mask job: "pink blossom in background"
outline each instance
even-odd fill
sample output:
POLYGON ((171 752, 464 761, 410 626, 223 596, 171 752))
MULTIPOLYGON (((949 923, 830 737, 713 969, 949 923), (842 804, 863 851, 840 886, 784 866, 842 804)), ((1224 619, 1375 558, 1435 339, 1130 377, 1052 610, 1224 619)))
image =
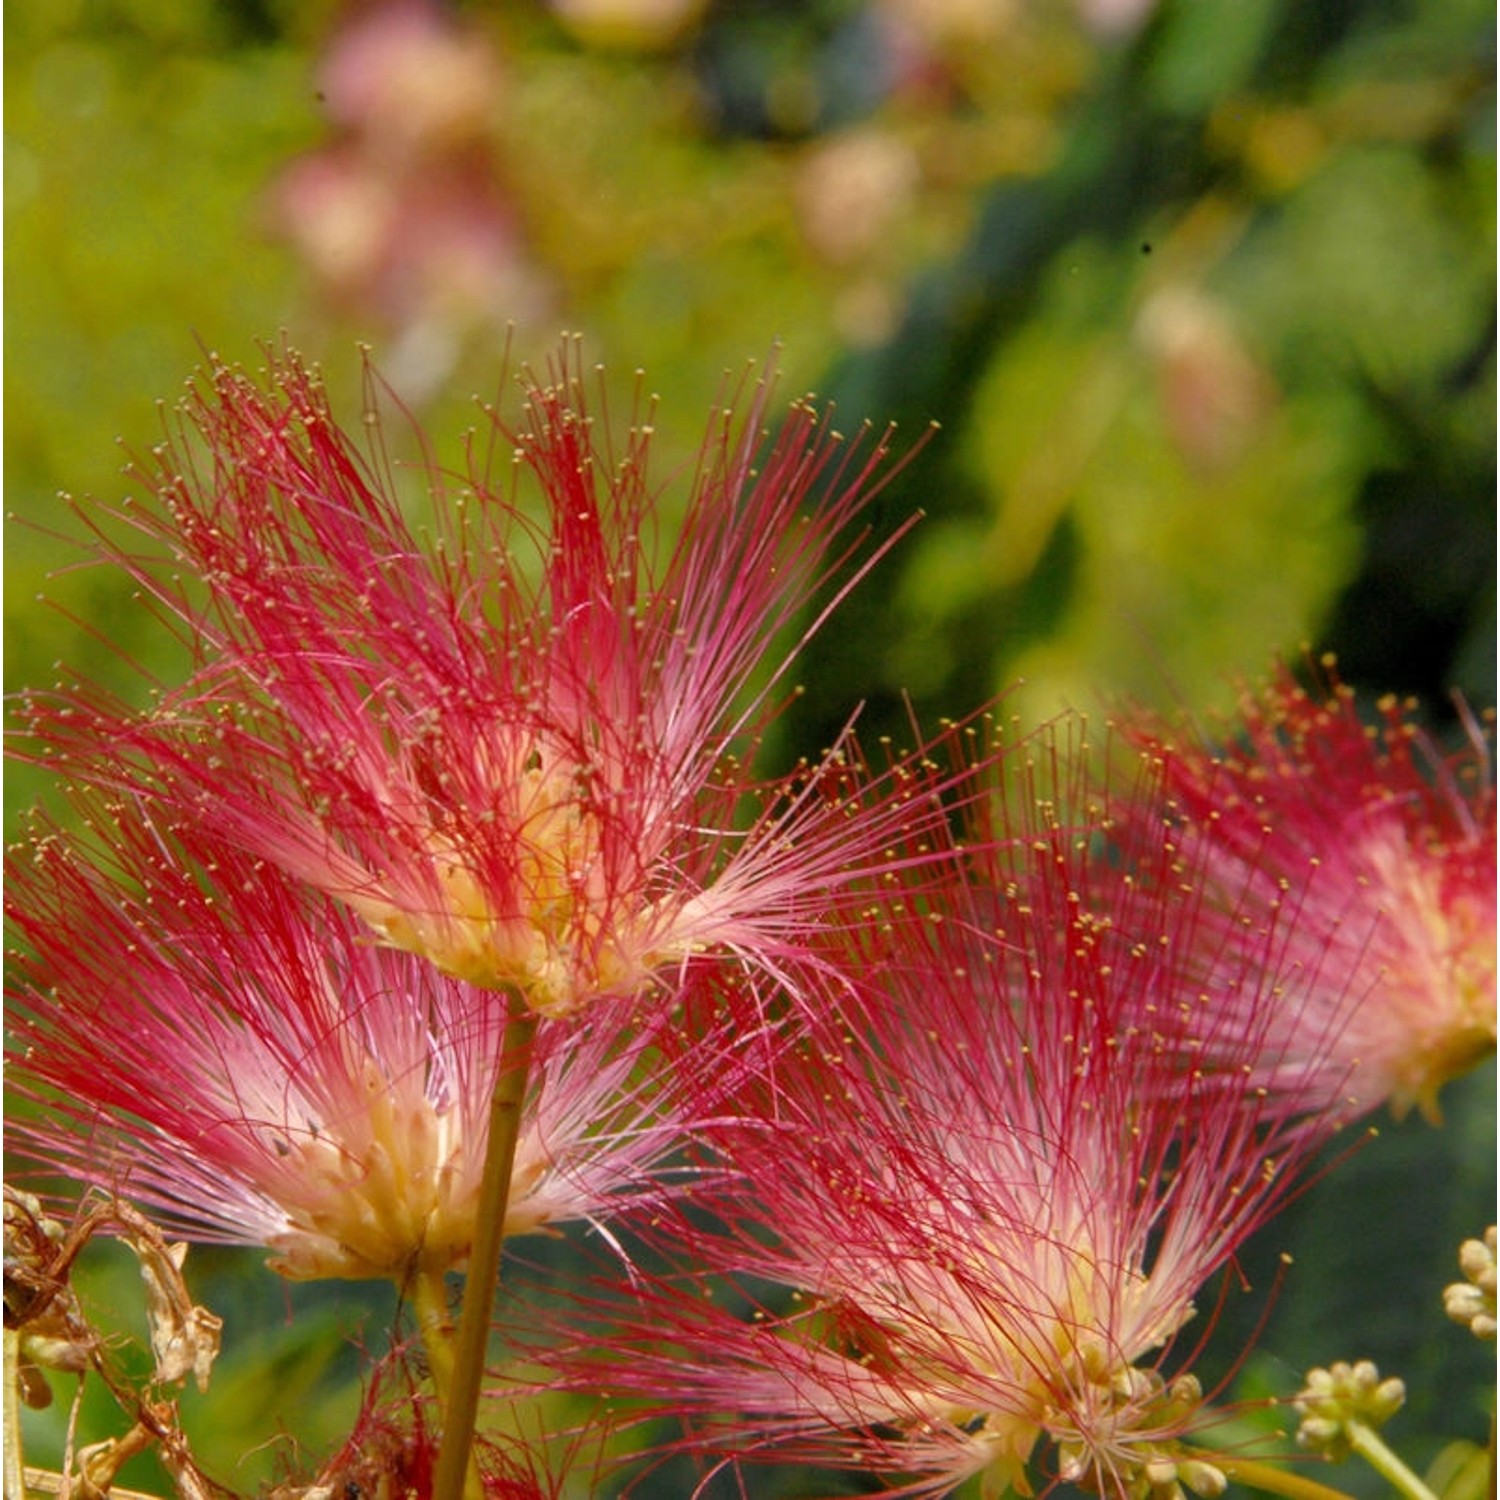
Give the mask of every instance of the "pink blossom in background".
POLYGON ((1262 365, 1222 305, 1195 288, 1171 285, 1155 293, 1144 305, 1134 327, 1135 338, 1153 367, 1159 411, 1175 450, 1198 477, 1206 479, 1231 471, 1264 441, 1280 404, 1280 394, 1270 373, 1262 365))
MULTIPOLYGON (((7 910, 23 948, 13 958, 9 997, 11 1089, 34 1106, 11 1117, 11 1147, 41 1169, 130 1198, 191 1239, 265 1246, 285 1276, 395 1277, 461 1268, 469 1254, 488 1131, 487 1113, 505 1025, 505 997, 445 976, 417 956, 375 944, 347 908, 297 887, 272 865, 154 820, 135 806, 97 801, 83 809, 114 846, 106 859, 44 824, 7 862, 7 910)), ((703 994, 641 1015, 627 1000, 600 1004, 581 1022, 548 1024, 537 1035, 506 1223, 510 1235, 588 1219, 607 1235, 607 1220, 625 1196, 671 1194, 682 1174, 668 1165, 691 1123, 682 1107, 711 1108, 743 1068, 762 1068, 767 1039, 732 997, 703 994)))
POLYGON ((277 183, 272 204, 272 223, 290 240, 327 297, 363 326, 375 325, 390 332, 403 365, 401 387, 410 397, 426 397, 449 371, 468 334, 481 331, 493 336, 512 323, 535 323, 551 303, 541 272, 528 261, 518 212, 481 160, 470 152, 407 177, 375 170, 362 151, 341 141, 290 163, 277 183))
POLYGON ((449 372, 466 340, 537 319, 552 303, 548 278, 529 250, 523 217, 511 190, 496 126, 506 97, 505 69, 489 35, 428 0, 383 0, 351 9, 330 37, 318 69, 317 87, 333 128, 329 141, 288 164, 267 195, 270 228, 296 250, 321 293, 363 326, 373 320, 394 341, 386 363, 389 376, 411 400, 427 396, 449 372))
POLYGON ((1476 724, 1459 753, 1446 756, 1413 722, 1411 706, 1384 699, 1375 724, 1365 722, 1349 690, 1331 672, 1309 692, 1284 667, 1265 687, 1243 691, 1237 713, 1214 743, 1140 718, 1125 731, 1163 767, 1184 860, 1201 870, 1204 898, 1234 908, 1252 946, 1273 920, 1286 935, 1286 965, 1297 974, 1267 1027, 1259 1011, 1243 1007, 1241 1025, 1262 1030, 1275 1055, 1261 1067, 1262 1081, 1318 1101, 1349 1095, 1365 1111, 1388 1101, 1398 1115, 1414 1106, 1436 1120, 1441 1086, 1493 1052, 1496 1034, 1496 821, 1489 745, 1476 724), (1353 970, 1366 978, 1352 989, 1341 981, 1353 970))
POLYGON ((369 141, 372 149, 418 160, 484 138, 505 80, 502 65, 487 35, 462 23, 450 8, 429 0, 378 0, 350 7, 333 35, 316 73, 320 97, 335 127, 369 141))

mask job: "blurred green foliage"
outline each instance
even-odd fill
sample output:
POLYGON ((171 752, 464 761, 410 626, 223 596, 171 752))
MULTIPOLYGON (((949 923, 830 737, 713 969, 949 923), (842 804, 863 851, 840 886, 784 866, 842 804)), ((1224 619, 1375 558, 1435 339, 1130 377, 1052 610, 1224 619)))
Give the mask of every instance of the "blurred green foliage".
MULTIPOLYGON (((838 400, 842 419, 943 427, 877 505, 879 527, 922 508, 926 521, 813 646, 792 749, 824 744, 861 698, 869 732, 906 733, 908 697, 924 719, 966 711, 1021 675, 1010 702, 1029 716, 1131 696, 1203 709, 1280 653, 1332 647, 1360 690, 1421 693, 1441 726, 1448 688, 1494 703, 1495 209, 1493 7, 1475 0, 1136 0, 1014 0, 992 4, 755 0, 687 8, 678 31, 569 23, 540 3, 472 4, 454 12, 472 46, 489 50, 494 88, 430 179, 453 167, 458 203, 430 197, 396 211, 388 243, 325 189, 311 225, 283 194, 293 162, 331 163, 361 190, 401 148, 401 108, 352 126, 320 65, 342 19, 332 5, 270 0, 63 0, 6 7, 7 435, 6 680, 11 689, 78 672, 138 694, 146 674, 180 671, 167 637, 110 572, 77 566, 79 529, 56 492, 120 497, 122 452, 146 450, 202 349, 253 362, 258 341, 282 335, 326 368, 338 408, 357 417, 362 340, 452 463, 503 358, 542 360, 566 327, 625 382, 638 365, 661 396, 661 474, 686 461, 723 375, 777 347, 787 395, 813 387, 838 400), (494 262, 473 262, 460 209, 479 203, 494 262)), ((1445 1435, 1480 1434, 1482 1369, 1431 1305, 1460 1238, 1493 1214, 1493 1072, 1457 1092, 1446 1130, 1408 1125, 1344 1163, 1266 1238, 1298 1253, 1250 1378, 1288 1394, 1307 1360, 1371 1355, 1442 1396, 1413 1403, 1424 1459, 1445 1435)), ((297 1289, 297 1319, 256 1258, 195 1251, 203 1298, 229 1317, 224 1365, 191 1416, 204 1455, 240 1486, 275 1473, 274 1454, 236 1459, 283 1424, 313 1450, 337 1440, 349 1394, 315 1374, 353 1327, 360 1289, 297 1289)), ((88 1283, 98 1305, 129 1305, 129 1261, 88 1283)), ((46 784, 16 767, 7 777, 7 824, 46 784)))

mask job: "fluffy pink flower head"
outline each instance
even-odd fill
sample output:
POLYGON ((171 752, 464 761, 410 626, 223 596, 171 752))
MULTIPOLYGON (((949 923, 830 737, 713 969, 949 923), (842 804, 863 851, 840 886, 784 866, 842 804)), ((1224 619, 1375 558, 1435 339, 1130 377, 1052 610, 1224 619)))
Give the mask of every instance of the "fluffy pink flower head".
MULTIPOLYGON (((175 834, 125 804, 93 807, 89 823, 113 844, 107 860, 45 826, 7 862, 7 907, 22 950, 13 955, 9 1007, 11 1088, 32 1105, 10 1119, 11 1146, 46 1171, 133 1197, 189 1239, 268 1246, 283 1275, 404 1278, 462 1267, 471 1249, 506 1008, 503 995, 444 975, 413 954, 376 945, 346 907, 297 887, 273 866, 183 831, 175 834)), ((759 1034, 726 1014, 690 1048, 676 1038, 681 1019, 658 1007, 642 1018, 606 1001, 583 1023, 560 1022, 541 1028, 534 1049, 505 1231, 515 1235, 570 1220, 605 1221, 625 1196, 671 1192, 666 1161, 681 1144, 688 1084, 699 1108, 741 1066, 758 1066, 759 1034)))
POLYGON ((200 652, 201 669, 148 716, 133 718, 81 693, 28 696, 32 753, 59 756, 73 777, 154 796, 351 907, 383 939, 479 986, 516 988, 540 1014, 563 1017, 602 997, 630 995, 712 950, 786 977, 805 950, 807 929, 848 909, 862 883, 890 872, 892 842, 942 828, 941 781, 920 756, 868 776, 851 740, 777 783, 758 783, 745 771, 797 649, 783 635, 810 605, 828 610, 869 564, 851 524, 877 486, 886 444, 848 444, 804 402, 768 437, 762 429, 768 390, 759 384, 741 415, 721 408, 702 449, 675 547, 657 557, 658 492, 648 479, 649 407, 619 434, 589 412, 571 350, 549 384, 529 376, 520 427, 494 426, 496 449, 460 480, 429 470, 431 521, 410 526, 378 446, 368 462, 334 422, 317 381, 292 357, 276 360, 266 385, 217 365, 183 408, 190 435, 160 450, 152 482, 163 509, 119 512, 171 551, 155 561, 106 547, 181 624, 200 652))
POLYGON ((1276 1056, 1263 1070, 1264 1081, 1313 1101, 1349 1094, 1367 1111, 1387 1100, 1398 1116, 1414 1105, 1435 1121, 1441 1085, 1493 1052, 1496 1038, 1496 812, 1488 744, 1472 720, 1468 746, 1448 757, 1412 722, 1412 705, 1384 699, 1374 726, 1363 720, 1352 693, 1327 664, 1310 693, 1284 668, 1261 690, 1246 689, 1222 741, 1208 746, 1139 722, 1126 732, 1163 766, 1185 857, 1202 868, 1209 899, 1235 903, 1248 931, 1258 931, 1277 910, 1303 981, 1288 992, 1265 1035, 1276 1056), (1288 893, 1307 889, 1292 911, 1288 893))
MULTIPOLYGON (((1219 1037, 1224 996, 1198 992, 1192 955, 1219 920, 1183 879, 1169 836, 1128 871, 1101 844, 1111 813, 1045 745, 1019 780, 1030 799, 1000 839, 977 840, 968 884, 872 906, 867 927, 842 933, 839 968, 867 979, 861 1004, 845 1002, 843 1027, 810 1028, 798 1060, 753 1084, 759 1095, 709 1136, 737 1185, 695 1200, 696 1215, 657 1214, 652 1230, 687 1271, 640 1294, 600 1340, 612 1379, 661 1407, 687 1412, 709 1451, 870 1469, 891 1477, 889 1494, 943 1495, 979 1475, 982 1494, 1027 1493, 1040 1473, 1122 1495, 1219 1494, 1224 1474, 1180 1441, 1201 1418, 1202 1390, 1172 1349, 1193 1318, 1205 1284, 1278 1208, 1333 1122, 1287 1115, 1242 1066, 1211 1075, 1196 1066, 1197 1052, 1232 1042, 1252 1057, 1260 1038, 1219 1037), (760 1311, 746 1321, 701 1283, 704 1276, 738 1280, 760 1311), (793 1289, 792 1302, 766 1297, 766 1281, 793 1289)), ((1223 986, 1266 1009, 1279 979, 1272 941, 1223 986)), ((572 1360, 589 1380, 587 1348, 558 1358, 571 1377, 572 1360)))

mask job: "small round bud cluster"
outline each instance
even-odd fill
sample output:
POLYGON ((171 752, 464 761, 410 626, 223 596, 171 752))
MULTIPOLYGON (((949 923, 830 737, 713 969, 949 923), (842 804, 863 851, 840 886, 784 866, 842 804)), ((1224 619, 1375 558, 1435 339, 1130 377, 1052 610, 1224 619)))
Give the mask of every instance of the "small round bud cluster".
POLYGON ((1468 1326, 1476 1338, 1494 1340, 1497 1332, 1497 1273, 1496 1258, 1497 1232, 1495 1226, 1489 1226, 1483 1240, 1466 1240, 1459 1250, 1459 1264, 1467 1281, 1448 1285, 1443 1294, 1445 1312, 1454 1322, 1468 1326))
POLYGON ((1378 1429, 1405 1403, 1405 1384, 1396 1377, 1382 1380, 1374 1363, 1364 1359, 1352 1365, 1341 1361, 1326 1368, 1314 1368, 1307 1373, 1306 1386, 1293 1401, 1303 1418, 1297 1434, 1298 1445, 1338 1462, 1348 1457, 1353 1447, 1353 1428, 1378 1429))

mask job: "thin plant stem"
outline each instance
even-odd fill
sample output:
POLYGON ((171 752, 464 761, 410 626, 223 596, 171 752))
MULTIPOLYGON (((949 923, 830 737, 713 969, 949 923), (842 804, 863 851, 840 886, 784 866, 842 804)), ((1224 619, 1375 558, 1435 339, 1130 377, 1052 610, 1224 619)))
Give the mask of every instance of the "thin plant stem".
POLYGON ((445 1279, 441 1271, 424 1270, 415 1272, 410 1285, 411 1296, 440 1411, 445 1420, 451 1398, 455 1361, 455 1328, 449 1307, 445 1279))
MULTIPOLYGON (((62 1495, 77 1490, 76 1475, 71 1484, 63 1474, 27 1466, 24 1470, 27 1497, 34 1493, 49 1495, 62 1495)), ((162 1500, 158 1495, 111 1484, 108 1490, 109 1500, 162 1500)), ((6 1490, 4 1500, 11 1500, 11 1492, 6 1490)))
POLYGON ((20 1329, 7 1327, 4 1331, 4 1434, 3 1453, 5 1498, 23 1495, 22 1435, 19 1415, 21 1403, 20 1350, 20 1329))
POLYGON ((1290 1500, 1351 1500, 1346 1493, 1300 1474, 1260 1461, 1214 1455, 1208 1460, 1229 1479, 1258 1490, 1283 1496, 1290 1500))
POLYGON ((506 1213, 537 1020, 520 993, 511 989, 500 1063, 490 1104, 489 1129, 474 1242, 470 1254, 453 1363, 452 1379, 433 1480, 432 1500, 477 1500, 481 1494, 477 1470, 470 1462, 479 1394, 484 1372, 495 1288, 498 1284, 506 1213))
POLYGON ((1353 1451, 1359 1454, 1399 1492, 1410 1500, 1437 1500, 1432 1492, 1416 1474, 1387 1446, 1374 1429, 1356 1420, 1350 1420, 1344 1425, 1353 1451))

